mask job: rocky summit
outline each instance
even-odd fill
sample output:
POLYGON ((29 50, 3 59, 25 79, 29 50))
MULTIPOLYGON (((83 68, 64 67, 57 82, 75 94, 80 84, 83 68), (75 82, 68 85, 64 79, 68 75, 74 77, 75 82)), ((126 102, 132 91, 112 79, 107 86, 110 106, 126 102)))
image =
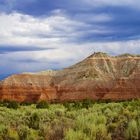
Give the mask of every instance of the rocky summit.
POLYGON ((108 99, 115 100, 125 100, 129 99, 140 98, 140 56, 138 55, 125 54, 118 56, 110 56, 105 53, 98 52, 93 54, 82 61, 72 66, 62 70, 56 71, 45 71, 38 73, 25 73, 11 76, 0 82, 0 100, 15 100, 21 102, 36 102, 40 100, 44 100, 57 102, 72 101, 87 99, 102 100, 108 99))

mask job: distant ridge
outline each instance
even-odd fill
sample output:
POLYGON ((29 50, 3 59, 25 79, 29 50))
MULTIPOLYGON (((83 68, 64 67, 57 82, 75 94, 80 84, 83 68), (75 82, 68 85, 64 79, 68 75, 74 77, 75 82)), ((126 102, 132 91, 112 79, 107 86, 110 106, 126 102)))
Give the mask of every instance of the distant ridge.
POLYGON ((126 54, 118 55, 118 57, 140 57, 140 55, 137 55, 125 53, 126 54))
POLYGON ((112 56, 106 53, 102 52, 94 52, 93 54, 86 58, 98 57, 96 58, 101 57, 140 57, 140 55, 138 54, 133 54, 125 53, 120 55, 112 56))
POLYGON ((107 54, 108 53, 98 52, 94 52, 93 54, 88 57, 88 58, 95 57, 112 57, 107 54))

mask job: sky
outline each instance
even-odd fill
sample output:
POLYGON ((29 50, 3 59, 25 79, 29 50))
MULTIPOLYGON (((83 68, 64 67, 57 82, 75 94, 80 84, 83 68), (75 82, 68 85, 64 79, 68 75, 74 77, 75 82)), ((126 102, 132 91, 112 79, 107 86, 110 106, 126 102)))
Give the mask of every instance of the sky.
POLYGON ((16 73, 31 72, 36 72, 51 69, 55 70, 64 68, 74 64, 82 60, 91 54, 100 51, 108 53, 111 55, 116 55, 126 53, 140 54, 140 0, 21 0, 0 0, 0 79, 2 79, 9 75, 16 73))

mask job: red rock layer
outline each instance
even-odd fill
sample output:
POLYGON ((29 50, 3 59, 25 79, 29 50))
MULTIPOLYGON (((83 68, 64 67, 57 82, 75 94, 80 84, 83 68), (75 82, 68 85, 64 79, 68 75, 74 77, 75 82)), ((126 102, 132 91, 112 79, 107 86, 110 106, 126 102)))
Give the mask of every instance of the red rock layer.
POLYGON ((56 98, 56 90, 52 87, 49 84, 51 80, 51 78, 50 76, 40 75, 20 74, 22 75, 14 75, 8 78, 3 81, 0 87, 0 100, 15 100, 21 102, 34 102, 40 100, 54 100, 52 99, 56 98))

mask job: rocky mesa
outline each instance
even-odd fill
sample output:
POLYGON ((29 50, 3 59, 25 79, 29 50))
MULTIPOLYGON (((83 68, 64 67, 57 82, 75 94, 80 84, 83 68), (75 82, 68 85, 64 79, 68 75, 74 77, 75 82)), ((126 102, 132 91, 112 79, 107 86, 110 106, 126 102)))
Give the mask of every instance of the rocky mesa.
POLYGON ((56 71, 46 71, 38 73, 25 73, 11 76, 0 82, 0 100, 15 100, 21 102, 36 102, 40 100, 43 100, 59 102, 88 99, 101 100, 107 99, 116 100, 123 100, 136 98, 140 98, 140 55, 135 55, 125 54, 118 56, 110 56, 105 53, 98 52, 93 54, 82 61, 72 66, 62 70, 56 71))

